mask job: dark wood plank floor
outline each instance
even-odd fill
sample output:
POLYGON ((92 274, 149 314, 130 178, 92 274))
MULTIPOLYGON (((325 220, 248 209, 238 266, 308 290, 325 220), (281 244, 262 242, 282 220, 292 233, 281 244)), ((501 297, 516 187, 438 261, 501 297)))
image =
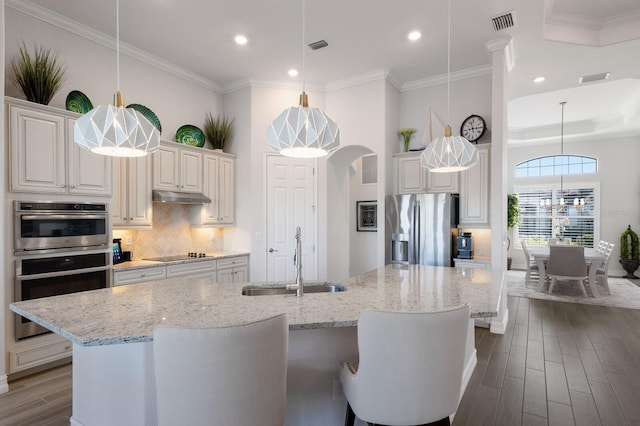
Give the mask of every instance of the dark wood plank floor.
MULTIPOLYGON (((491 334, 487 329, 475 328, 478 363, 452 425, 557 426, 583 425, 640 426, 640 310, 614 308, 510 297, 509 302, 510 318, 506 333, 502 335, 491 334)), ((10 392, 0 396, 0 425, 66 425, 71 414, 71 373, 68 365, 11 382, 10 392)))

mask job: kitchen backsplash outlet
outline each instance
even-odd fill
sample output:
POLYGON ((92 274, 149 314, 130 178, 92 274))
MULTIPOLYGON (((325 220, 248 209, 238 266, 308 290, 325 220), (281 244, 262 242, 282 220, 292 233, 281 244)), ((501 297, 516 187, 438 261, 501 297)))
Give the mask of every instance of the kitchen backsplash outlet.
POLYGON ((154 203, 153 210, 153 230, 113 230, 113 238, 121 238, 123 243, 123 250, 131 251, 133 260, 138 260, 144 258, 165 256, 179 254, 185 254, 189 252, 200 252, 209 253, 223 250, 223 230, 219 228, 190 228, 190 206, 177 204, 159 203, 154 203), (129 240, 132 244, 126 244, 129 240))

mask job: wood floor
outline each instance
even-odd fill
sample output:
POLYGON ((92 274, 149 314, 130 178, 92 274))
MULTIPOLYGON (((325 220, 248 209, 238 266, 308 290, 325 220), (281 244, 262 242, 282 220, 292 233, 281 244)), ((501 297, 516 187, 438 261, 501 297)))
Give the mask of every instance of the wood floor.
MULTIPOLYGON (((506 333, 502 335, 490 334, 487 329, 476 328, 476 344, 478 355, 478 363, 452 425, 556 426, 585 425, 640 426, 640 310, 614 308, 510 297, 509 302, 510 319, 506 333)), ((68 425, 71 412, 71 366, 63 366, 52 370, 10 382, 10 392, 0 396, 0 425, 68 425)))

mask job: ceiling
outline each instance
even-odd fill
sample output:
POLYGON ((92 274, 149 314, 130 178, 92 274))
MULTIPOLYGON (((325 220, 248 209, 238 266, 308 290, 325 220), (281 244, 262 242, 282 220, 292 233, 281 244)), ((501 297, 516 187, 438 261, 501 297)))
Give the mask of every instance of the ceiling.
MULTIPOLYGON (((559 122, 559 108, 554 108, 560 100, 568 100, 566 121, 602 120, 603 114, 625 116, 622 121, 610 121, 606 132, 640 132, 640 119, 628 116, 634 108, 622 106, 638 101, 640 72, 640 1, 636 0, 452 0, 451 71, 459 71, 488 66, 491 60, 484 43, 500 37, 512 36, 516 66, 509 75, 510 113, 510 132, 522 140, 544 133, 544 129, 559 122), (514 10, 517 24, 512 28, 498 32, 492 29, 491 17, 514 10), (608 82, 579 86, 580 75, 611 72, 608 82), (547 78, 543 84, 533 84, 532 79, 540 74, 547 78), (614 90, 596 90, 592 87, 618 84, 614 90), (574 103, 576 116, 571 118, 574 103)), ((223 91, 242 80, 301 82, 302 75, 292 78, 286 74, 289 68, 302 68, 302 0, 187 0, 137 0, 120 2, 120 37, 122 42, 144 52, 174 68, 178 67, 223 91), (250 39, 246 46, 235 45, 233 38, 240 32, 250 39)), ((444 74, 447 70, 447 2, 443 0, 306 0, 306 43, 324 39, 330 46, 316 51, 305 49, 306 83, 325 87, 375 71, 388 70, 399 86, 444 74), (420 30, 423 36, 416 42, 407 41, 407 32, 420 30)), ((116 17, 115 0, 5 0, 7 7, 44 9, 54 17, 71 20, 76 26, 115 37, 116 17)))

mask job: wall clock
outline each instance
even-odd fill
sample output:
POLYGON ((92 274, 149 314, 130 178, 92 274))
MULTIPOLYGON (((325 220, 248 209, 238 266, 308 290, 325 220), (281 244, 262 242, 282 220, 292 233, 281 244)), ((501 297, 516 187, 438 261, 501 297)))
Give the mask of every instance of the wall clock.
POLYGON ((482 137, 486 130, 486 124, 483 118, 478 115, 469 115, 462 123, 460 130, 460 134, 464 137, 471 142, 476 142, 482 137))

